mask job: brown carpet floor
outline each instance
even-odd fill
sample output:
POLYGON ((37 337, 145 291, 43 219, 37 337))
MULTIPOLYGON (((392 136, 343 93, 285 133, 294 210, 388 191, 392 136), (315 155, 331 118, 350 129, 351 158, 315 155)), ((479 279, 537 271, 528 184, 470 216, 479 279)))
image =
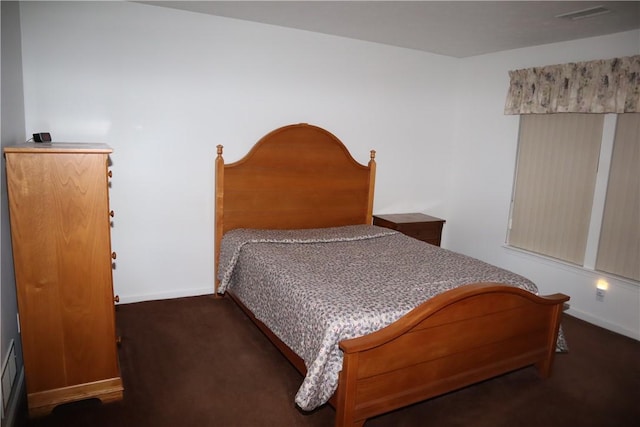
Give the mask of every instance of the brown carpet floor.
MULTIPOLYGON (((120 359, 125 391, 123 401, 107 404, 92 400, 57 407, 50 416, 29 420, 23 415, 17 422, 18 427, 124 426, 147 427, 307 426, 332 426, 335 413, 331 407, 325 406, 311 413, 303 413, 296 408, 293 399, 302 377, 235 305, 231 300, 202 296, 122 305, 117 307, 117 323, 122 340, 120 359)), ((608 331, 566 315, 563 324, 570 349, 569 353, 556 355, 553 376, 546 380, 539 379, 534 368, 527 368, 369 420, 365 427, 402 426, 555 427, 640 426, 640 342, 608 331)))

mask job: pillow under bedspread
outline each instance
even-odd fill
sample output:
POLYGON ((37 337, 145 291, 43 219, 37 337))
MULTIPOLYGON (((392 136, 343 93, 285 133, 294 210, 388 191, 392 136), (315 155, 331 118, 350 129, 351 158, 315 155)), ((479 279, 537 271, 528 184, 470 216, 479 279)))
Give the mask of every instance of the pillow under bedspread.
POLYGON ((524 277, 478 260, 419 241, 392 230, 368 225, 359 225, 323 229, 301 230, 258 230, 238 229, 226 233, 222 241, 219 264, 220 294, 229 287, 239 299, 288 346, 303 359, 307 368, 307 374, 295 398, 296 403, 302 410, 311 410, 327 402, 337 388, 338 376, 342 366, 342 353, 338 346, 340 341, 365 335, 389 325, 431 297, 461 285, 479 282, 494 282, 516 286, 537 294, 537 287, 524 277))

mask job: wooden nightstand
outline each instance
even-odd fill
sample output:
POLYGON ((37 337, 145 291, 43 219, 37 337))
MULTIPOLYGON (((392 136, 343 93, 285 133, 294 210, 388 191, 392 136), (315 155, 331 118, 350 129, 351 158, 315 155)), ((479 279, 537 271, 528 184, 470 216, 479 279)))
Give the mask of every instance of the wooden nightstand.
POLYGON ((396 230, 406 235, 440 247, 442 230, 445 220, 419 213, 406 213, 402 214, 374 215, 372 224, 396 230))

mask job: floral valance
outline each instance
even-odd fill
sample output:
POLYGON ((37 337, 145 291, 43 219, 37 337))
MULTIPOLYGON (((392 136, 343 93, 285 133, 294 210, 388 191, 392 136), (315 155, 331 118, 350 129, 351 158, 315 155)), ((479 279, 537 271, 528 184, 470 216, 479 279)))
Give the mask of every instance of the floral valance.
POLYGON ((510 86, 505 107, 505 114, 589 113, 615 113, 640 112, 640 55, 628 57, 555 65, 510 71, 510 86))

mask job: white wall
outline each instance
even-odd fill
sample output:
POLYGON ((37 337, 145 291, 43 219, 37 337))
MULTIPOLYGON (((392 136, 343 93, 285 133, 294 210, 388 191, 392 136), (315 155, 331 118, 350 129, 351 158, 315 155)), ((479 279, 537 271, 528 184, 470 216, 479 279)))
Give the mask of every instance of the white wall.
POLYGON ((237 161, 261 136, 279 126, 305 121, 324 127, 342 139, 358 161, 365 163, 371 148, 378 150, 378 169, 375 209, 377 213, 419 211, 447 218, 443 245, 510 269, 536 280, 543 293, 564 292, 572 296, 570 313, 639 339, 638 287, 614 281, 604 303, 595 303, 595 275, 515 253, 503 247, 516 152, 518 117, 502 115, 510 69, 633 54, 638 52, 638 32, 511 51, 461 60, 325 35, 132 3, 115 2, 21 3, 26 119, 26 132, 51 131, 55 140, 108 142, 115 148, 111 199, 116 215, 112 237, 118 260, 114 276, 116 291, 124 302, 207 293, 213 289, 213 164, 216 144, 224 144, 226 161, 237 161))
MULTIPOLYGON (((11 145, 24 141, 24 110, 22 78, 21 43, 20 19, 18 3, 5 1, 0 4, 1 20, 1 101, 0 147, 11 145)), ((5 181, 5 162, 1 160, 0 171, 0 336, 0 363, 3 362, 8 353, 11 340, 15 342, 17 377, 13 390, 21 390, 24 383, 22 349, 18 328, 16 290, 11 245, 7 189, 5 181)), ((3 417, 2 426, 12 426, 21 397, 21 391, 14 391, 3 417)))
POLYGON ((367 163, 370 149, 377 149, 378 169, 375 209, 379 212, 427 210, 436 215, 443 212, 445 164, 441 159, 449 157, 453 105, 449 91, 455 59, 331 36, 132 3, 117 2, 21 3, 27 133, 49 130, 55 140, 108 142, 114 147, 111 204, 116 213, 112 235, 113 249, 119 254, 113 282, 122 302, 213 292, 213 165, 216 144, 225 144, 225 161, 237 161, 261 136, 282 125, 306 121, 326 128, 342 139, 358 161, 367 163))
POLYGON ((603 303, 595 300, 596 282, 602 275, 586 270, 548 261, 540 257, 524 254, 504 247, 515 164, 519 121, 518 116, 504 116, 503 111, 509 84, 508 70, 640 54, 640 31, 632 31, 608 36, 515 50, 461 60, 459 71, 460 92, 453 161, 450 176, 450 196, 446 202, 447 227, 443 244, 451 249, 474 256, 524 275, 535 281, 543 293, 563 292, 571 296, 569 313, 612 330, 640 339, 640 295, 638 285, 608 277, 610 286, 603 303))

